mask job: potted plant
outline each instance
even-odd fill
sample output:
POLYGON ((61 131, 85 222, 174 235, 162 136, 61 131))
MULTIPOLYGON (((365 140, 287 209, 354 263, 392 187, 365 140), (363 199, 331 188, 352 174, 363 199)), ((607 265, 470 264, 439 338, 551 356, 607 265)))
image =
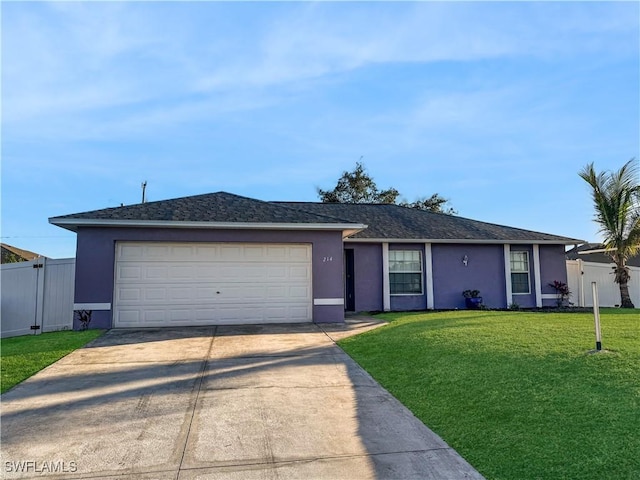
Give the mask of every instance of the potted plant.
POLYGON ((467 309, 479 309, 482 304, 483 300, 481 296, 479 290, 466 290, 462 293, 465 299, 465 304, 467 309))

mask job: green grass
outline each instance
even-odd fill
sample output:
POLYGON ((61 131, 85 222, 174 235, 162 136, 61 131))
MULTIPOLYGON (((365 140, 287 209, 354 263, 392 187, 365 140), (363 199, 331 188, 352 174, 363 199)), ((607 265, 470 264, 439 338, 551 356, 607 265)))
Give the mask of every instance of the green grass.
POLYGON ((603 348, 611 352, 592 355, 586 353, 595 348, 594 317, 587 313, 562 313, 469 311, 386 314, 377 317, 390 321, 389 325, 339 342, 340 346, 428 426, 437 433, 488 479, 640 479, 640 310, 603 309, 601 315, 603 348))
POLYGON ((76 349, 101 335, 105 330, 95 330, 78 331, 63 331, 0 339, 1 372, 0 393, 4 392, 76 349))

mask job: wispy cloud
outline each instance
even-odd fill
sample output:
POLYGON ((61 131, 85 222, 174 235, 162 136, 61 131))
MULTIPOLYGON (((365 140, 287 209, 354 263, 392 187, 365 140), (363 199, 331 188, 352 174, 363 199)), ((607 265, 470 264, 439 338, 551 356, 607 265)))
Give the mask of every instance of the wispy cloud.
MULTIPOLYGON (((118 135, 188 122, 197 122, 210 115, 265 108, 283 100, 276 88, 298 84, 307 92, 315 86, 308 80, 334 78, 342 73, 383 64, 449 62, 475 62, 503 57, 540 56, 580 50, 607 49, 602 39, 587 41, 591 32, 615 30, 617 36, 633 34, 633 20, 609 7, 597 19, 579 4, 542 8, 536 4, 509 6, 478 3, 356 4, 293 4, 288 8, 256 10, 258 28, 245 30, 246 17, 238 16, 224 28, 218 18, 246 6, 214 3, 175 5, 73 2, 42 4, 6 4, 3 19, 3 80, 4 86, 3 121, 12 132, 75 138, 118 135), (190 28, 181 21, 183 15, 200 12, 203 18, 190 28), (125 107, 115 119, 110 115, 117 107, 125 107), (20 48, 8 48, 19 41, 20 48), (155 105, 163 101, 162 110, 155 105)), ((432 102, 452 102, 451 97, 432 102)))

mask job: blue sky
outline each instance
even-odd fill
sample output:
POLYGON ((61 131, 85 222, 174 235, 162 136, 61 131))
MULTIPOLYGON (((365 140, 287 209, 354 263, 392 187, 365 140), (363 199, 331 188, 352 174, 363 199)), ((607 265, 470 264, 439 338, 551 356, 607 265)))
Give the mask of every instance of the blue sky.
POLYGON ((597 170, 613 170, 640 154, 640 5, 636 2, 321 3, 117 2, 2 3, 2 241, 56 258, 75 256, 75 234, 47 224, 48 217, 140 202, 142 180, 148 180, 147 194, 150 201, 223 190, 264 200, 317 201, 316 187, 331 188, 344 170, 351 170, 360 157, 380 188, 396 187, 409 202, 439 192, 464 217, 593 241, 598 239, 588 187, 576 174, 586 164, 594 161, 597 170))

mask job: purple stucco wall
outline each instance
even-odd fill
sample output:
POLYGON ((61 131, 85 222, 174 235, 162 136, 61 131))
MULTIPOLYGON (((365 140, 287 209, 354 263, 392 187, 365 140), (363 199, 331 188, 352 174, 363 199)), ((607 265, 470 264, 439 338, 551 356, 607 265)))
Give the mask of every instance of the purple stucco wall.
MULTIPOLYGON (((540 286, 542 294, 555 294, 555 290, 548 285, 556 280, 566 283, 567 279, 565 250, 563 245, 539 245, 540 269, 540 286)), ((511 251, 525 251, 529 252, 529 271, 531 290, 530 294, 513 294, 513 302, 524 308, 532 308, 536 307, 536 285, 534 272, 533 245, 511 245, 511 251)), ((542 306, 556 306, 556 299, 542 299, 542 306)))
MULTIPOLYGON (((342 268, 343 248, 341 232, 331 231, 317 231, 312 232, 298 231, 226 230, 139 228, 79 228, 77 236, 75 303, 113 303, 115 245, 116 241, 203 242, 284 243, 312 243, 312 286, 314 299, 335 298, 343 298, 342 268)), ((340 305, 313 305, 313 318, 315 322, 344 322, 344 307, 340 305)), ((112 328, 112 311, 93 311, 91 328, 112 328)), ((76 319, 73 328, 79 327, 76 319)))
POLYGON ((465 302, 461 292, 468 289, 479 289, 485 305, 490 308, 504 308, 506 304, 506 290, 504 268, 504 251, 502 245, 444 244, 432 244, 434 296, 434 308, 441 309, 465 308, 465 302), (465 255, 469 258, 466 267, 462 261, 465 255))
MULTIPOLYGON (((542 245, 539 247, 541 271, 541 280, 542 294, 555 294, 555 290, 548 285, 555 280, 559 281, 563 283, 567 283, 567 275, 565 251, 564 245, 542 245)), ((556 300, 552 299, 543 299, 543 306, 557 306, 556 300)), ((570 297, 569 300, 575 303, 576 301, 575 297, 570 297)), ((577 291, 572 293, 576 295, 577 291)))
MULTIPOLYGON (((81 228, 78 232, 77 242, 75 303, 113 303, 115 245, 117 241, 284 243, 312 243, 312 286, 314 299, 344 298, 343 249, 354 250, 355 311, 379 311, 383 309, 383 289, 382 244, 376 243, 342 242, 341 232, 314 231, 216 230, 109 228, 81 228)), ((434 308, 439 309, 465 308, 462 292, 467 289, 479 289, 485 306, 491 308, 507 307, 503 245, 451 244, 432 244, 434 308), (466 266, 461 262, 465 254, 469 260, 466 266)), ((543 294, 553 294, 554 290, 547 285, 555 280, 567 282, 564 245, 540 245, 541 288, 543 294)), ((391 296, 390 306, 393 311, 426 310, 426 278, 423 278, 425 293, 421 295, 391 296)), ((512 251, 529 251, 531 293, 524 295, 515 294, 512 299, 522 307, 535 307, 535 281, 533 271, 533 247, 529 245, 511 245, 512 251)), ((344 320, 344 305, 313 305, 313 319, 317 322, 339 322, 344 320)), ((112 324, 112 311, 94 310, 91 328, 110 328, 112 324)), ((425 273, 424 244, 389 244, 389 250, 418 250, 422 252, 423 268, 425 273)), ((554 299, 544 299, 542 305, 555 305, 554 299)))
MULTIPOLYGON (((434 309, 458 309, 466 308, 462 291, 469 289, 480 289, 485 305, 490 308, 507 308, 504 256, 504 248, 502 244, 475 245, 471 244, 432 244, 433 279, 434 285, 434 309), (466 254, 468 260, 467 267, 461 261, 466 254)), ((354 249, 355 275, 355 311, 376 311, 383 309, 382 288, 382 244, 356 243, 347 242, 344 249, 354 249)), ((542 294, 555 293, 547 284, 555 280, 566 282, 566 269, 563 245, 541 245, 540 250, 540 263, 542 294)), ((391 311, 426 310, 426 279, 424 295, 390 296, 391 311)), ((517 294, 513 296, 513 301, 524 307, 536 307, 532 245, 511 245, 511 251, 529 251, 531 293, 522 295, 517 294)), ((389 244, 389 250, 418 250, 422 252, 424 272, 424 244, 389 244)), ((545 298, 542 305, 555 305, 555 300, 545 298)))
POLYGON ((383 309, 382 288, 382 248, 381 244, 364 243, 345 243, 345 249, 354 249, 354 257, 355 299, 355 311, 380 311, 383 309))

